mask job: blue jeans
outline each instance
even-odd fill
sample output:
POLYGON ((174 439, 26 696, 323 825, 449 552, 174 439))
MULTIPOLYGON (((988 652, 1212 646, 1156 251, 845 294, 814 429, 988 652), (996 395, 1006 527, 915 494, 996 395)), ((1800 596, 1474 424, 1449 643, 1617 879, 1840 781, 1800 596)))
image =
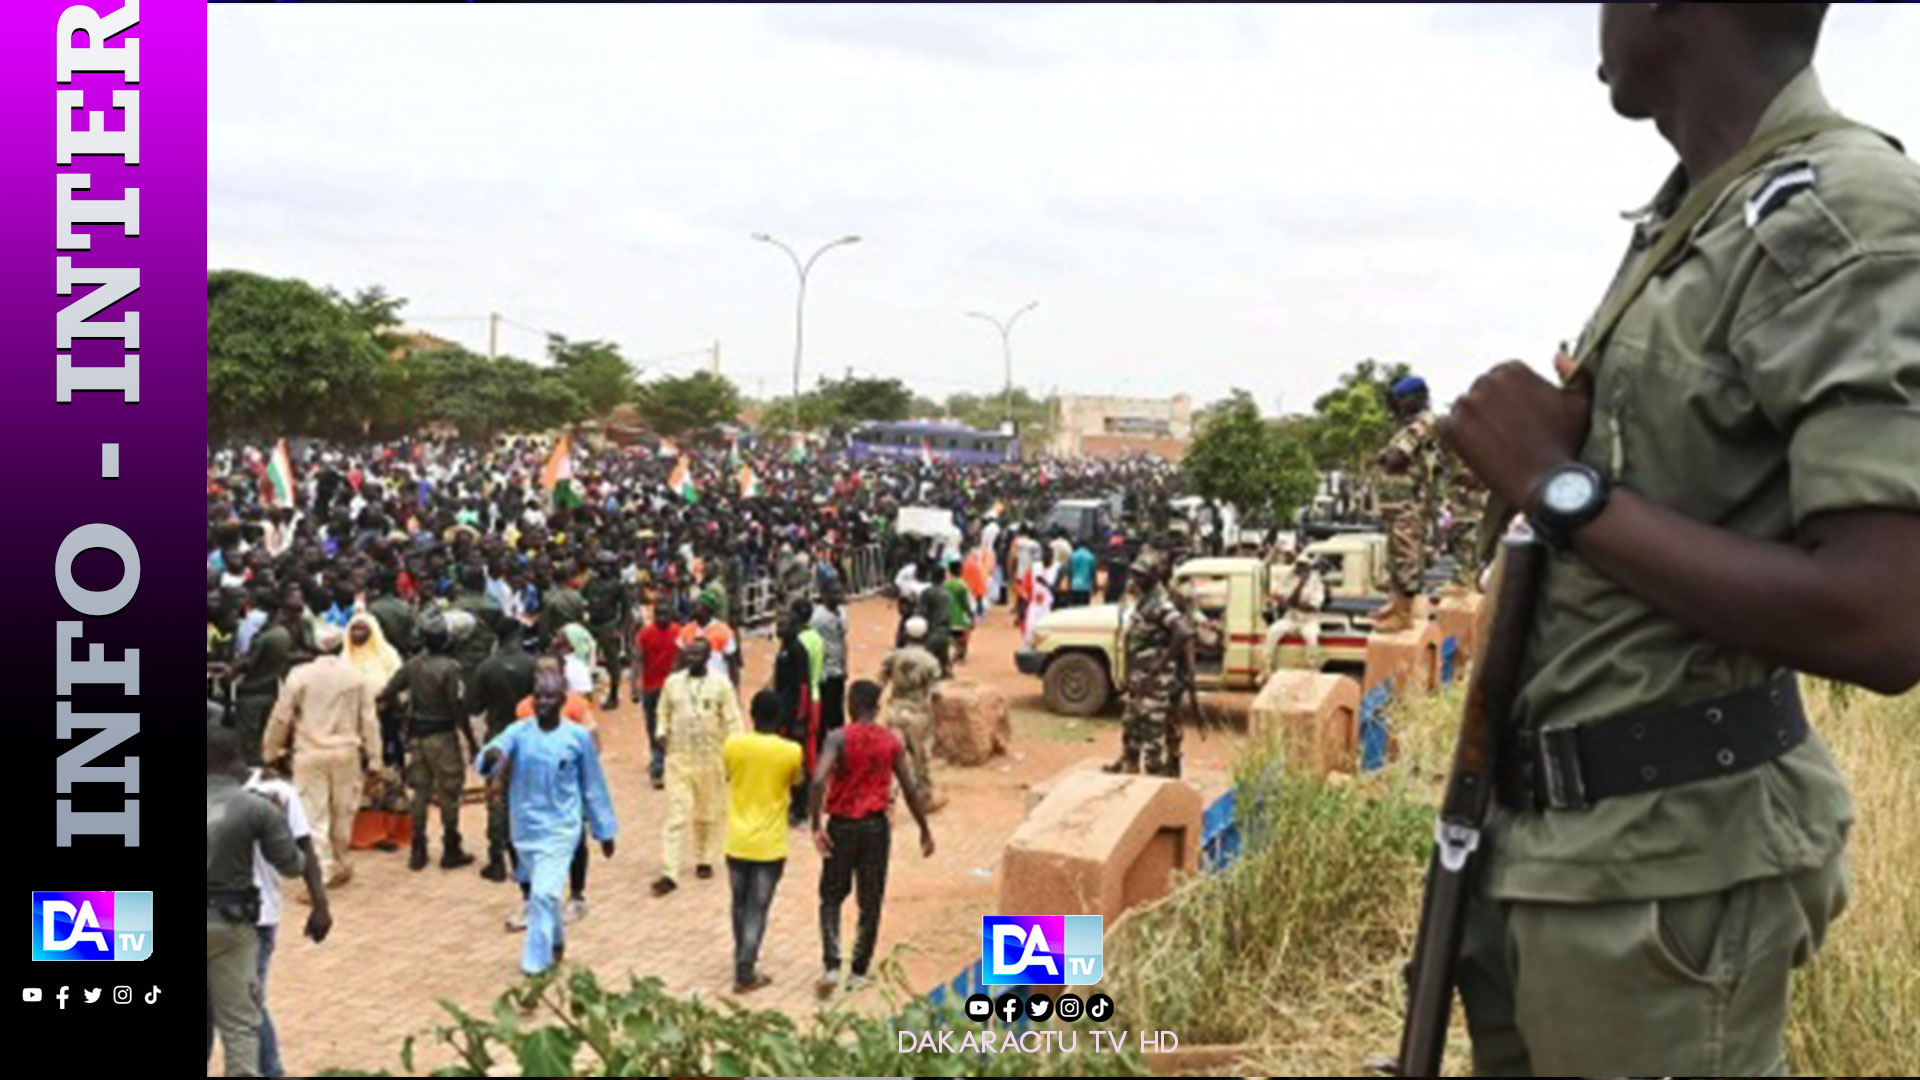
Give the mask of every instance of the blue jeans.
POLYGON ((753 979, 767 923, 768 914, 775 890, 783 873, 785 860, 753 861, 727 856, 731 891, 735 973, 735 983, 745 985, 753 979))
MULTIPOLYGON (((283 1077, 284 1070, 277 1043, 277 1037, 266 1004, 266 989, 269 962, 275 946, 277 926, 256 926, 259 943, 257 969, 262 1001, 259 1028, 260 1061, 258 1066, 262 1077, 283 1077)), ((214 1040, 214 1020, 211 996, 209 992, 207 1019, 207 1057, 210 1064, 214 1040)))

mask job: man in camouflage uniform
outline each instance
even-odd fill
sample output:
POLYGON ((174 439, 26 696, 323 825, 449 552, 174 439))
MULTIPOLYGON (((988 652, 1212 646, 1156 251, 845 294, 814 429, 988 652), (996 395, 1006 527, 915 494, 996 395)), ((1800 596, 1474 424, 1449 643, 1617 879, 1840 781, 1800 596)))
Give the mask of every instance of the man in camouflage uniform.
POLYGON ((1446 498, 1451 517, 1450 528, 1444 539, 1444 545, 1454 567, 1452 586, 1456 591, 1477 590, 1479 568, 1477 542, 1480 524, 1485 512, 1487 490, 1457 458, 1448 454, 1449 476, 1446 491, 1446 498))
POLYGON ((587 608, 587 628, 595 640, 600 664, 607 670, 609 677, 609 694, 600 708, 610 711, 619 706, 618 693, 626 643, 631 635, 632 601, 628 588, 620 579, 617 558, 610 552, 601 552, 597 566, 581 592, 587 608))
POLYGON ((936 799, 932 788, 931 757, 934 728, 931 696, 934 685, 942 676, 941 662, 924 644, 929 630, 923 616, 913 615, 905 623, 906 644, 890 652, 882 661, 879 682, 890 691, 886 719, 887 725, 900 735, 908 750, 914 776, 924 807, 930 811, 944 804, 945 799, 936 799))
POLYGON ((1399 428, 1375 461, 1381 473, 1377 486, 1380 511, 1387 529, 1387 553, 1391 594, 1387 603, 1372 613, 1375 633, 1394 633, 1410 628, 1415 600, 1421 590, 1425 559, 1425 530, 1431 515, 1432 484, 1437 465, 1436 420, 1428 408, 1428 391, 1423 379, 1410 376, 1395 382, 1388 392, 1388 402, 1399 428))
POLYGON ((1122 756, 1104 769, 1109 772, 1178 777, 1178 763, 1173 724, 1182 661, 1190 664, 1194 636, 1165 584, 1165 570, 1157 553, 1143 552, 1132 565, 1129 575, 1141 596, 1125 631, 1125 665, 1126 691, 1122 756))

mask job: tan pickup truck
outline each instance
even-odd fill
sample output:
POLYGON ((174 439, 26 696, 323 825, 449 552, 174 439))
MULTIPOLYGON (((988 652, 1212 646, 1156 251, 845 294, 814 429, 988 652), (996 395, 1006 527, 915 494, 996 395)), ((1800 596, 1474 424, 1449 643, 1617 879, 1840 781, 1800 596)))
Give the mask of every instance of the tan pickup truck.
MULTIPOLYGON (((1205 558, 1186 561, 1173 572, 1172 587, 1191 590, 1195 609, 1197 685, 1202 690, 1259 688, 1271 670, 1263 649, 1267 632, 1292 582, 1275 576, 1286 570, 1253 558, 1205 558)), ((1125 679, 1124 630, 1133 608, 1126 604, 1069 608, 1051 613, 1040 621, 1032 647, 1015 653, 1020 672, 1041 677, 1048 709, 1076 717, 1097 714, 1122 693, 1125 679)), ((1308 545, 1306 555, 1332 565, 1326 577, 1329 597, 1321 622, 1320 645, 1327 665, 1364 665, 1370 612, 1383 601, 1376 584, 1384 575, 1385 538, 1377 534, 1349 534, 1308 545)), ((1304 666, 1305 648, 1298 634, 1282 640, 1277 666, 1304 666)))

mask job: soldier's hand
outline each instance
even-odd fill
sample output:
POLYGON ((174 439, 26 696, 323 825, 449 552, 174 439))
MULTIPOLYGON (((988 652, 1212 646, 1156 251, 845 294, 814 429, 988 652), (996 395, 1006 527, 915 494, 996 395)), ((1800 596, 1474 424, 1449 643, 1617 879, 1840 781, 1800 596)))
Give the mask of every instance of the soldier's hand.
POLYGON ((1573 460, 1586 434, 1591 404, 1589 382, 1582 377, 1562 390, 1519 361, 1507 361, 1480 377, 1440 424, 1441 437, 1494 494, 1511 506, 1524 508, 1538 480, 1550 469, 1573 460))

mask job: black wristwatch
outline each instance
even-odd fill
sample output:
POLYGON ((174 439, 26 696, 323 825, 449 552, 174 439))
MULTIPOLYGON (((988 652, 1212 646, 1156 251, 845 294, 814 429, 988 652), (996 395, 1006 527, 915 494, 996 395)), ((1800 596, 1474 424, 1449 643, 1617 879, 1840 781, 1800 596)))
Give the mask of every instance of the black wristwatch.
POLYGON ((1611 487, 1605 477, 1592 467, 1577 462, 1557 466, 1542 477, 1530 497, 1526 515, 1533 530, 1556 551, 1570 548, 1574 530, 1600 516, 1607 503, 1611 487))

